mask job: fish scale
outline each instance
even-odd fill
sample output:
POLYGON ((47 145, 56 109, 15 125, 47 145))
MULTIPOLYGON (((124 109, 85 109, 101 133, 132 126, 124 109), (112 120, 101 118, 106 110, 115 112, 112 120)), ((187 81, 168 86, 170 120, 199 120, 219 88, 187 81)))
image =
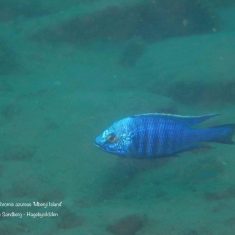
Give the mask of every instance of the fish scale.
POLYGON ((106 152, 112 153, 123 157, 146 158, 154 158, 170 156, 174 155, 178 153, 197 148, 199 148, 206 142, 213 142, 230 144, 233 143, 232 138, 235 128, 235 124, 228 124, 206 128, 199 128, 196 126, 210 118, 217 116, 219 114, 210 114, 199 116, 187 116, 153 113, 150 114, 134 115, 115 122, 100 135, 96 139, 96 145, 106 152))
MULTIPOLYGON (((154 139, 154 132, 153 128, 148 128, 148 130, 147 135, 149 136, 148 140, 147 145, 146 155, 150 156, 154 154, 154 146, 155 146, 157 141, 155 137, 154 139)), ((151 122, 149 125, 151 126, 151 122)))
POLYGON ((154 140, 154 134, 151 129, 151 125, 150 121, 148 122, 144 121, 146 122, 144 122, 147 127, 144 133, 145 135, 145 137, 143 135, 143 139, 144 138, 146 138, 145 145, 145 151, 144 149, 145 155, 146 155, 152 151, 152 143, 154 140))
POLYGON ((146 126, 148 126, 145 133, 146 139, 145 152, 146 156, 151 156, 153 150, 154 142, 154 134, 152 129, 151 128, 151 122, 150 122, 146 124, 148 125, 146 126))

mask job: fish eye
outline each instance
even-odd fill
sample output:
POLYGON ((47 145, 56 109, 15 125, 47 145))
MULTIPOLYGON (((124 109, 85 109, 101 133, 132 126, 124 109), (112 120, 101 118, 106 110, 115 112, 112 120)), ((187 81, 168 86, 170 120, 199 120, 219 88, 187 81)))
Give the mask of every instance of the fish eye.
POLYGON ((107 137, 107 141, 110 143, 115 143, 117 140, 117 136, 113 133, 109 134, 107 137))

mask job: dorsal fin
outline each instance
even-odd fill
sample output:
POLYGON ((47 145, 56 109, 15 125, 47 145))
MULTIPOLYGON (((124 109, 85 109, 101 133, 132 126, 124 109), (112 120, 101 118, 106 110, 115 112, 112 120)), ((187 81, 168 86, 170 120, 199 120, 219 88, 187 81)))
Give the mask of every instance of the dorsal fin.
POLYGON ((206 121, 206 120, 219 115, 220 114, 209 114, 198 116, 186 116, 170 114, 160 113, 148 113, 146 114, 135 115, 132 117, 145 117, 160 118, 164 118, 173 120, 179 122, 181 122, 189 126, 192 126, 203 122, 206 121))

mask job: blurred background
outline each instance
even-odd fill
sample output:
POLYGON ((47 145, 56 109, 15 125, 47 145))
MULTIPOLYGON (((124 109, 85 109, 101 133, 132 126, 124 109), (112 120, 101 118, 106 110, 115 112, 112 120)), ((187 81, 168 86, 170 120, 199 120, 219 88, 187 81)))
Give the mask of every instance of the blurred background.
MULTIPOLYGON (((216 112, 222 114, 204 125, 210 125, 235 122, 235 6, 234 0, 128 0, 82 0, 52 1, 0 0, 0 173, 1 179, 0 202, 63 201, 63 207, 50 210, 30 208, 30 211, 51 211, 58 212, 60 216, 53 218, 33 219, 27 216, 22 219, 0 217, 0 235, 29 234, 51 235, 55 234, 110 235, 233 235, 235 227, 235 170, 235 147, 231 145, 212 145, 209 150, 182 153, 179 157, 153 161, 124 159, 104 153, 94 146, 94 138, 115 120, 137 113, 160 112, 190 115, 197 115, 216 112)), ((26 208, 6 208, 0 207, 1 211, 25 212, 26 208)))

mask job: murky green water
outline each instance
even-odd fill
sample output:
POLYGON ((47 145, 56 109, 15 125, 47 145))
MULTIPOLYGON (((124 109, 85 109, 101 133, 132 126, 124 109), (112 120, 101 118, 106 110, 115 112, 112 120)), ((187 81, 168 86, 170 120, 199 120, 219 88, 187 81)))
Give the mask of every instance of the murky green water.
POLYGON ((208 121, 207 125, 235 123, 235 7, 232 1, 187 1, 183 0, 129 1, 86 0, 52 1, 12 1, 0 1, 0 183, 0 235, 29 234, 52 235, 56 234, 105 235, 233 235, 235 228, 235 172, 235 147, 231 145, 214 144, 211 149, 195 152, 185 152, 178 157, 152 161, 123 159, 105 153, 94 147, 94 137, 114 121, 132 114, 152 112, 161 112, 194 115, 217 112, 223 114, 213 120, 208 121))

